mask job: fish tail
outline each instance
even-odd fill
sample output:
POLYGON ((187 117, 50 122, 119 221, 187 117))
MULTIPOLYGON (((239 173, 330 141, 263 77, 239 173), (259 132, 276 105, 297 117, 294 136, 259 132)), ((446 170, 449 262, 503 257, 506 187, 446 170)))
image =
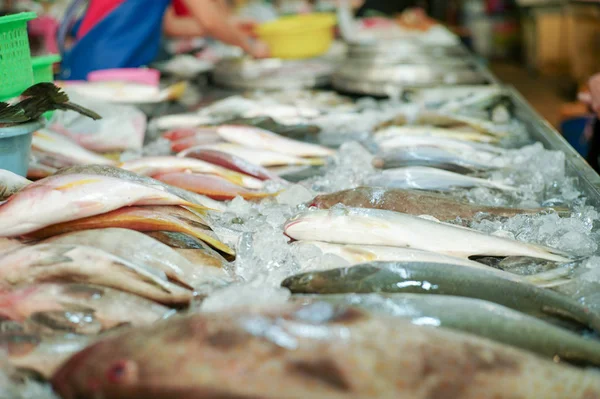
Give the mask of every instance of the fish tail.
POLYGON ((315 166, 321 166, 325 164, 325 160, 322 158, 305 158, 305 161, 306 159, 308 165, 315 166))
POLYGON ((555 211, 559 216, 560 217, 570 217, 572 214, 572 210, 567 207, 554 207, 549 207, 549 209, 551 209, 555 211))
POLYGON ((564 264, 552 270, 535 274, 529 276, 525 276, 524 280, 535 285, 548 288, 562 285, 572 280, 582 274, 581 266, 584 262, 584 259, 579 260, 564 264))
POLYGON ((231 248, 227 245, 218 239, 214 238, 207 234, 203 231, 199 229, 194 228, 190 226, 191 227, 186 227, 184 233, 188 234, 205 242, 214 248, 222 252, 235 257, 235 250, 231 248))
POLYGON ((205 216, 209 211, 220 212, 219 210, 207 207, 203 205, 193 203, 189 202, 186 202, 180 206, 184 207, 183 208, 187 209, 196 214, 200 216, 205 216))

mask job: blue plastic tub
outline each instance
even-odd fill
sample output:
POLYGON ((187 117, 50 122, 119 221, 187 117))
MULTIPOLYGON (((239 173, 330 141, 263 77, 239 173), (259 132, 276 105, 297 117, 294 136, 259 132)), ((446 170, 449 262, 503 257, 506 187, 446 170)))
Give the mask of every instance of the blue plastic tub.
POLYGON ((5 169, 22 176, 26 176, 27 174, 31 149, 32 136, 34 132, 44 126, 42 119, 36 121, 20 124, 8 127, 0 127, 0 169, 5 169))
POLYGON ((584 131, 587 124, 591 119, 591 117, 584 116, 579 118, 569 119, 562 122, 560 128, 562 134, 569 144, 581 155, 585 158, 589 150, 588 144, 584 136, 584 131))

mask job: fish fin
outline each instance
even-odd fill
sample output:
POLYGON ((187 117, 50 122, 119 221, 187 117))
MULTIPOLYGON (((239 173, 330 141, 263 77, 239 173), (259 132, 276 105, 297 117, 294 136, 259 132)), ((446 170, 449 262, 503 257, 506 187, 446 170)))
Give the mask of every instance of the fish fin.
POLYGON ((567 207, 557 207, 551 206, 553 207, 548 207, 548 209, 554 210, 559 216, 560 217, 570 217, 572 214, 572 210, 567 207))
POLYGON ((190 228, 187 233, 207 243, 214 248, 222 252, 235 257, 235 250, 231 248, 227 245, 221 241, 217 239, 212 237, 204 232, 198 229, 190 228))
POLYGON ((562 265, 554 269, 547 271, 523 277, 526 281, 539 286, 547 288, 554 287, 567 283, 586 271, 586 269, 581 267, 588 258, 582 258, 562 265))
POLYGON ((209 211, 220 212, 219 210, 207 207, 203 205, 191 203, 192 202, 188 202, 187 204, 181 205, 181 207, 191 212, 200 217, 206 216, 206 215, 209 211))
POLYGON ((303 158, 306 162, 308 165, 315 166, 321 166, 325 165, 325 160, 322 158, 303 158))
POLYGON ((71 262, 74 260, 73 259, 67 256, 61 255, 53 255, 55 256, 50 256, 39 260, 35 262, 30 264, 31 267, 39 267, 50 266, 58 264, 71 262))
POLYGON ((96 183, 101 181, 101 179, 96 179, 90 178, 88 179, 84 179, 62 185, 54 188, 55 190, 64 191, 65 191, 74 187, 90 184, 96 183))

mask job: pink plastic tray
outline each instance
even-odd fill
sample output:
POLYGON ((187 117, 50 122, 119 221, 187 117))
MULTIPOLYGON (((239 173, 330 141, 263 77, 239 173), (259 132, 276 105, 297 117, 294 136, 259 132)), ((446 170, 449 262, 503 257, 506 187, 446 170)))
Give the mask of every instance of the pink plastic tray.
POLYGON ((158 87, 160 79, 160 73, 157 69, 143 68, 127 68, 123 69, 112 69, 90 72, 87 76, 88 81, 122 81, 143 84, 158 87))

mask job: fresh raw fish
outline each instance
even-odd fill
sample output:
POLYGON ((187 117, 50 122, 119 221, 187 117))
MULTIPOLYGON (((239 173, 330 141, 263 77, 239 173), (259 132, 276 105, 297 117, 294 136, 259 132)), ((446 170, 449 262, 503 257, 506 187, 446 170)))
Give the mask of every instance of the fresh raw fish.
POLYGON ((75 166, 60 171, 56 174, 62 175, 71 174, 86 174, 112 177, 166 191, 181 198, 192 203, 204 206, 211 209, 222 211, 226 209, 223 204, 210 198, 175 187, 171 186, 149 177, 140 175, 117 167, 104 165, 83 165, 79 166, 75 166))
POLYGON ((56 173, 59 169, 49 166, 45 165, 36 161, 30 161, 28 168, 27 174, 27 178, 31 180, 38 180, 52 175, 56 173))
POLYGON ((189 156, 199 150, 212 150, 226 153, 264 167, 288 165, 321 165, 324 163, 322 159, 312 159, 302 158, 273 151, 246 147, 240 145, 227 143, 220 143, 222 144, 205 145, 193 147, 179 154, 179 156, 189 156))
POLYGON ((94 341, 88 336, 67 334, 60 336, 56 336, 44 338, 38 334, 27 333, 22 331, 11 331, 7 332, 0 332, 0 350, 6 351, 9 362, 12 366, 18 369, 33 372, 48 380, 53 374, 67 359, 87 346, 94 341))
POLYGON ((315 135, 319 133, 320 129, 318 126, 304 123, 294 124, 283 124, 276 121, 272 117, 259 116, 252 118, 236 118, 223 122, 224 124, 231 125, 243 125, 252 126, 270 131, 277 134, 292 138, 297 137, 303 137, 309 135, 315 135))
POLYGON ((420 135, 400 135, 402 136, 380 137, 376 137, 375 142, 382 151, 389 152, 403 148, 426 147, 433 147, 451 151, 467 152, 471 153, 476 152, 485 156, 493 157, 495 155, 501 155, 506 154, 506 150, 502 148, 487 144, 479 143, 451 138, 420 135))
POLYGON ((226 259, 201 240, 186 234, 177 232, 162 231, 146 232, 146 234, 155 239, 171 247, 181 255, 187 258, 190 262, 218 268, 223 268, 228 263, 226 259))
POLYGON ((561 251, 550 248, 501 237, 493 236, 471 229, 392 211, 362 208, 346 208, 342 209, 307 211, 301 213, 287 222, 284 227, 285 234, 294 240, 311 240, 342 244, 395 246, 430 251, 453 256, 464 257, 484 255, 493 256, 524 256, 561 262, 569 261, 561 251))
POLYGON ((32 183, 14 195, 5 203, 0 206, 0 236, 7 237, 27 234, 57 223, 72 221, 90 216, 106 213, 126 206, 137 205, 180 205, 202 210, 207 209, 200 205, 193 204, 159 187, 152 187, 115 178, 103 176, 86 174, 67 174, 52 176, 32 183))
POLYGON ((186 304, 192 299, 192 291, 169 282, 161 271, 144 266, 134 264, 124 259, 92 247, 71 245, 51 244, 38 244, 21 248, 2 255, 0 259, 0 287, 10 288, 21 285, 49 282, 73 282, 90 283, 115 288, 145 297, 166 304, 186 304))
POLYGON ((207 196, 216 200, 231 200, 240 195, 243 199, 259 199, 275 195, 277 193, 270 193, 253 191, 232 183, 225 179, 218 176, 181 172, 167 173, 155 175, 154 178, 168 184, 207 196))
POLYGON ((152 231, 170 231, 186 233, 206 242, 215 248, 227 254, 234 255, 234 250, 218 240, 205 224, 198 220, 196 215, 182 208, 161 206, 157 207, 148 206, 140 207, 130 206, 107 213, 57 224, 48 227, 34 232, 30 237, 39 238, 46 238, 61 234, 84 230, 103 228, 122 228, 135 230, 143 232, 152 231))
POLYGON ((147 265, 162 271, 173 281, 179 281, 184 284, 193 276, 196 265, 191 264, 187 259, 176 252, 168 246, 142 233, 133 230, 118 228, 105 228, 79 231, 49 238, 44 243, 80 245, 92 246, 125 259, 135 264, 142 265, 147 265))
POLYGON ((396 137, 421 135, 444 138, 484 143, 496 143, 499 141, 497 137, 478 132, 468 131, 461 131, 453 129, 447 129, 424 126, 403 126, 401 127, 392 127, 381 130, 374 133, 376 140, 390 139, 396 137))
POLYGON ((216 398, 339 399, 343 398, 406 399, 449 398, 448 394, 465 399, 519 398, 524 399, 583 399, 600 396, 600 374, 594 370, 585 370, 544 360, 532 354, 485 339, 440 328, 414 325, 407 321, 389 316, 371 315, 356 308, 338 307, 322 302, 261 312, 241 311, 190 315, 147 328, 130 329, 92 345, 72 357, 52 376, 52 386, 63 399, 91 397, 116 399, 127 398, 179 399, 216 398))
POLYGON ((31 181, 8 170, 0 169, 0 201, 4 200, 20 190, 26 186, 31 183, 31 181))
POLYGON ((32 147, 31 152, 31 156, 35 161, 35 162, 43 165, 49 167, 56 169, 61 169, 66 167, 70 167, 78 163, 74 163, 70 158, 64 157, 59 154, 54 154, 40 151, 32 147))
POLYGON ((32 148, 38 151, 56 156, 67 160, 72 164, 114 164, 115 162, 88 150, 82 147, 75 142, 59 134, 46 129, 41 129, 33 133, 32 148))
POLYGON ((254 163, 253 161, 249 161, 234 154, 229 153, 225 151, 199 148, 193 148, 178 155, 198 159, 207 162, 254 177, 260 180, 275 180, 283 182, 278 176, 267 169, 254 163))
POLYGON ((179 139, 171 142, 171 151, 178 153, 187 149, 201 145, 208 145, 216 143, 222 142, 222 139, 217 135, 200 134, 196 134, 196 135, 179 139))
POLYGON ((276 134, 266 130, 248 126, 222 125, 217 127, 218 134, 225 140, 245 147, 268 150, 288 155, 303 157, 325 157, 333 155, 334 151, 328 148, 321 146, 290 139, 276 134))
POLYGON ((260 189, 264 186, 260 180, 213 164, 196 159, 178 157, 164 156, 162 157, 147 157, 125 162, 118 166, 121 168, 136 173, 150 176, 164 173, 188 171, 198 173, 213 174, 224 178, 235 184, 241 185, 247 188, 256 189, 260 189))
POLYGON ((206 124, 214 123, 214 118, 208 116, 200 115, 196 113, 183 113, 181 114, 175 114, 167 115, 156 118, 153 122, 157 128, 162 130, 177 129, 194 128, 206 124))
MULTIPOLYGON (((164 133, 163 133, 162 137, 166 139, 171 141, 175 141, 186 138, 192 137, 199 133, 209 130, 203 129, 185 128, 176 129, 170 130, 164 133)), ((210 131, 212 135, 213 131, 210 131)))
POLYGON ((139 326, 153 323, 165 317, 170 313, 171 309, 139 296, 105 287, 83 284, 64 283, 66 284, 47 283, 23 287, 7 292, 0 293, 0 316, 22 323, 32 316, 38 314, 46 314, 52 316, 56 324, 64 328, 63 332, 78 333, 77 324, 85 325, 94 323, 99 325, 102 331, 122 325, 128 325, 139 326), (69 314, 83 313, 87 316, 81 318, 72 327, 67 321, 69 314))
POLYGON ((456 173, 431 167, 413 166, 385 170, 366 179, 365 185, 371 186, 402 189, 432 190, 439 191, 446 191, 455 188, 486 187, 506 191, 518 191, 516 187, 486 179, 463 175, 456 173))
POLYGON ((502 162, 496 157, 485 157, 483 153, 470 152, 462 154, 433 147, 418 147, 414 148, 406 148, 388 152, 377 155, 373 161, 373 166, 377 168, 386 169, 419 166, 432 167, 438 169, 442 169, 461 174, 466 174, 481 171, 485 171, 502 166, 502 162))
POLYGON ((417 325, 429 325, 452 329, 476 335, 509 345, 534 352, 553 360, 569 361, 578 364, 600 365, 600 341, 593 339, 586 339, 576 334, 541 320, 488 301, 453 296, 418 294, 351 294, 349 295, 327 295, 299 297, 298 301, 305 303, 323 301, 337 306, 342 305, 359 307, 368 311, 407 319, 417 325))
POLYGON ((587 306, 556 292, 529 284, 524 284, 521 280, 505 278, 488 271, 447 264, 420 262, 373 262, 345 268, 303 273, 284 279, 281 285, 298 294, 382 293, 401 293, 447 295, 485 300, 493 302, 533 316, 559 322, 568 321, 580 327, 600 331, 600 316, 587 306))
MULTIPOLYGON (((405 213, 417 216, 422 215, 430 215, 441 221, 451 221, 457 218, 472 220, 478 213, 486 213, 493 216, 510 217, 520 214, 533 214, 543 211, 545 208, 530 208, 532 209, 481 206, 461 201, 448 196, 428 192, 374 187, 360 187, 317 196, 308 206, 327 210, 337 204, 342 204, 349 207, 380 209, 405 213)), ((568 213, 568 209, 556 208, 557 212, 568 213)))
POLYGON ((343 259, 352 265, 375 261, 407 261, 454 264, 455 265, 475 268, 505 274, 504 272, 471 260, 416 249, 396 247, 371 245, 351 245, 333 244, 315 241, 297 241, 290 244, 299 249, 312 246, 317 248, 325 255, 329 254, 337 256, 343 259))

